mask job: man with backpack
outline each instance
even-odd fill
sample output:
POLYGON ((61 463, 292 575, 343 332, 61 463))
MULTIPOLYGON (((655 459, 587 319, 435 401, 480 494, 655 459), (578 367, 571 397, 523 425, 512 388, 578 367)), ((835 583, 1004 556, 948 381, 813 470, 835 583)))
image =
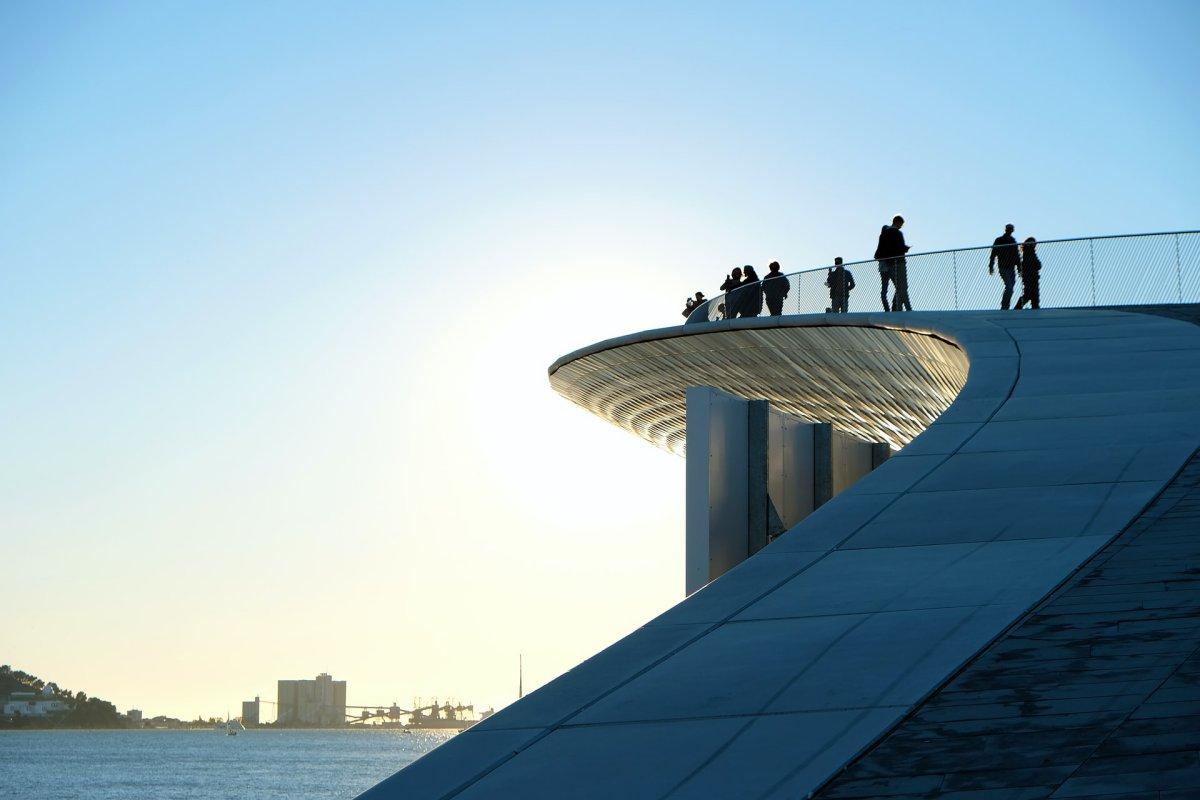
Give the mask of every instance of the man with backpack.
POLYGON ((842 257, 835 257, 834 266, 828 272, 825 284, 829 289, 831 305, 827 311, 835 313, 846 313, 848 309, 848 300, 849 292, 856 286, 852 273, 844 268, 842 257))
POLYGON ((778 316, 782 314, 783 302, 790 292, 791 285, 789 279, 781 273, 781 268, 779 262, 770 262, 768 275, 762 281, 762 290, 770 316, 778 316))

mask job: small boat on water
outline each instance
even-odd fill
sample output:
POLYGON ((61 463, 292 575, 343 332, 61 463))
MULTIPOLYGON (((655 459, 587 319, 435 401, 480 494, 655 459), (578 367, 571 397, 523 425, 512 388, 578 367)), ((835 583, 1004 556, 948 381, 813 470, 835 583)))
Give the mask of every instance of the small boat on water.
POLYGON ((215 732, 223 732, 227 735, 232 736, 240 732, 244 732, 246 729, 240 720, 236 718, 230 719, 227 713, 227 719, 223 722, 218 721, 214 726, 215 732))

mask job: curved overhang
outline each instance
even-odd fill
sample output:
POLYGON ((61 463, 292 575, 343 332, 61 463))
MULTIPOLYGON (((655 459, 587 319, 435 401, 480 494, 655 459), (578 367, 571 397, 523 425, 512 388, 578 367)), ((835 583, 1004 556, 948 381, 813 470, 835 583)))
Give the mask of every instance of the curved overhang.
POLYGON ((952 326, 910 315, 902 319, 855 314, 742 319, 654 330, 601 342, 565 356, 550 367, 550 383, 558 393, 606 420, 662 448, 683 455, 685 447, 685 390, 690 386, 713 386, 745 398, 768 399, 775 408, 813 422, 832 422, 838 428, 868 441, 885 441, 898 450, 924 430, 947 409, 966 384, 968 372, 967 346, 988 336, 988 327, 963 320, 952 326))
POLYGON ((821 316, 741 320, 652 331, 596 345, 565 357, 550 369, 555 389, 650 441, 676 450, 683 411, 680 383, 690 377, 747 397, 767 397, 783 408, 902 446, 900 452, 728 573, 582 664, 440 747, 364 795, 372 800, 397 798, 722 797, 807 797, 898 722, 1130 525, 1200 447, 1200 327, 1184 322, 1115 310, 1042 312, 965 312, 821 316))

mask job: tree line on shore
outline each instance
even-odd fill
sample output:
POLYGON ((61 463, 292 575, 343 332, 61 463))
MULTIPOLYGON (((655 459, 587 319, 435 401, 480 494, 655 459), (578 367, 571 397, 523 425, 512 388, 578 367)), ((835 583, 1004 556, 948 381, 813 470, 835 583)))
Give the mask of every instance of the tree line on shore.
MULTIPOLYGON (((0 729, 35 728, 127 728, 133 726, 128 718, 119 712, 114 704, 99 698, 91 697, 81 691, 75 692, 50 684, 54 689, 44 698, 60 700, 66 708, 62 712, 41 716, 0 714, 0 729)), ((0 706, 14 693, 35 692, 40 696, 48 684, 38 677, 6 665, 0 665, 0 706)))

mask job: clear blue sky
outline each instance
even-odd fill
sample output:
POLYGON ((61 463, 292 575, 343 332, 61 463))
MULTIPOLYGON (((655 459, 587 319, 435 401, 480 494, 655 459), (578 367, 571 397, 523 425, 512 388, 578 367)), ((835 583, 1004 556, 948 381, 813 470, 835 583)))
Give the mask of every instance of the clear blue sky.
POLYGON ((677 599, 682 585, 682 463, 570 407, 547 388, 544 369, 556 356, 598 339, 676 322, 683 296, 699 288, 711 293, 731 266, 780 260, 788 270, 870 255, 878 226, 900 211, 916 251, 988 242, 1007 221, 1040 238, 1200 227, 1199 5, 1193 2, 641 4, 375 3, 18 3, 0 3, 0 529, 10 576, 0 588, 5 610, 48 627, 3 625, 0 660, 151 713, 217 713, 279 679, 330 671, 350 680, 351 699, 370 703, 452 692, 484 704, 511 699, 516 651, 527 652, 532 684, 548 679, 677 599))

